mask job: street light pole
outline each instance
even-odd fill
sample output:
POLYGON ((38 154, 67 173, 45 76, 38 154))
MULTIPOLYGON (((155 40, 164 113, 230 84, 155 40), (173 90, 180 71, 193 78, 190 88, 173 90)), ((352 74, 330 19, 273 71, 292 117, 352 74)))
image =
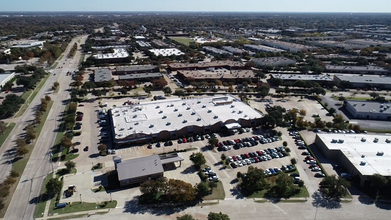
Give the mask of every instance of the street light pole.
POLYGON ((81 195, 83 194, 80 194, 80 203, 82 203, 81 195))
POLYGON ((110 191, 110 202, 112 202, 112 195, 110 191))

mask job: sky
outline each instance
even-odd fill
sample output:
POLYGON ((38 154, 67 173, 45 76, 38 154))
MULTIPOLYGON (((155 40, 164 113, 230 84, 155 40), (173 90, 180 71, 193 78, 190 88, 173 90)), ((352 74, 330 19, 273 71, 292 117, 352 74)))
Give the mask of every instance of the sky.
POLYGON ((209 11, 216 12, 214 11, 265 12, 387 12, 391 13, 391 0, 296 0, 140 0, 48 0, 0 0, 0 11, 209 11))

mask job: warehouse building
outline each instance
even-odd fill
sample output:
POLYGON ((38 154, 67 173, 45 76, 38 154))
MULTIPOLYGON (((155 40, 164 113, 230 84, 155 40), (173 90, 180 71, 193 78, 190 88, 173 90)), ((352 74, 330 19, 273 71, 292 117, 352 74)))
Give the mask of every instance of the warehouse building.
POLYGON ((391 174, 390 166, 391 162, 391 137, 386 135, 349 134, 317 134, 316 136, 315 143, 318 149, 329 159, 336 162, 344 168, 353 178, 358 180, 361 186, 367 187, 371 187, 371 176, 376 173, 389 178, 391 174))
POLYGON ((208 46, 204 46, 203 48, 206 52, 217 55, 232 55, 234 54, 225 50, 220 49, 208 46))
POLYGON ((164 56, 162 57, 170 56, 174 56, 172 55, 177 56, 184 55, 184 53, 178 49, 176 48, 168 48, 166 49, 150 49, 149 51, 153 53, 157 56, 164 56))
POLYGON ((4 73, 0 74, 0 89, 2 89, 5 84, 10 81, 15 77, 15 73, 14 72, 12 73, 4 73))
POLYGON ((381 75, 388 74, 391 72, 390 71, 382 67, 372 65, 366 66, 348 66, 330 65, 326 65, 326 70, 327 72, 336 73, 341 73, 360 74, 374 74, 381 75))
POLYGON ((284 50, 292 52, 296 52, 306 50, 313 50, 317 48, 313 46, 310 46, 294 43, 276 40, 270 39, 265 39, 251 38, 251 40, 260 44, 275 48, 284 50))
POLYGON ((95 69, 94 72, 94 82, 99 82, 110 81, 112 79, 111 70, 107 68, 103 68, 105 69, 95 69))
POLYGON ((184 80, 188 82, 190 78, 191 79, 203 81, 213 80, 230 81, 234 80, 238 83, 239 83, 245 79, 251 79, 255 84, 258 80, 258 76, 257 78, 256 75, 253 70, 232 70, 221 68, 217 69, 213 68, 205 70, 181 70, 177 71, 177 76, 184 80))
POLYGON ((129 74, 146 73, 150 73, 159 72, 159 67, 154 65, 133 65, 131 66, 126 66, 116 67, 115 71, 112 73, 115 75, 125 75, 129 74))
POLYGON ((284 52, 285 50, 275 48, 262 45, 254 45, 246 44, 242 47, 245 49, 247 49, 251 51, 258 52, 284 52))
POLYGON ((313 75, 295 74, 271 74, 271 77, 277 79, 281 79, 285 81, 299 81, 297 80, 306 81, 310 81, 319 83, 319 84, 332 82, 333 80, 333 78, 329 76, 325 75, 313 75))
POLYGON ((104 63, 105 62, 109 63, 112 62, 122 62, 126 61, 129 56, 129 54, 125 48, 113 48, 114 52, 112 53, 108 53, 93 55, 94 58, 100 62, 104 63))
POLYGON ((354 88, 372 88, 387 89, 391 89, 391 77, 379 76, 358 76, 338 75, 334 75, 334 80, 339 83, 343 81, 346 81, 351 83, 351 87, 354 88))
POLYGON ((286 66, 290 64, 296 64, 296 62, 295 60, 284 57, 268 57, 266 58, 255 58, 251 59, 258 67, 267 66, 286 66))
POLYGON ((246 69, 245 65, 243 63, 235 61, 227 60, 223 60, 219 61, 215 61, 202 63, 172 63, 168 64, 167 70, 169 71, 186 70, 204 70, 212 68, 223 68, 232 70, 233 69, 246 69))
POLYGON ((260 125, 263 115, 238 99, 230 95, 224 95, 211 97, 192 99, 172 99, 134 105, 116 107, 110 110, 109 113, 111 120, 111 126, 114 144, 124 145, 136 143, 146 143, 189 136, 214 132, 219 132, 226 124, 233 123, 237 123, 244 127, 251 127, 260 125))
POLYGON ((355 118, 360 119, 364 119, 379 120, 386 121, 384 120, 390 121, 391 119, 391 113, 390 104, 377 102, 359 101, 346 101, 345 104, 347 111, 355 118))

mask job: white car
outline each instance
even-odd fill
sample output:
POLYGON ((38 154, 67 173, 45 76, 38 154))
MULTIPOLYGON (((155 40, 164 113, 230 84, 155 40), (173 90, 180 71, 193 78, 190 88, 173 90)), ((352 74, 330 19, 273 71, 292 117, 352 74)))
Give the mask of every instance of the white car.
POLYGON ((318 167, 313 167, 311 170, 315 172, 321 171, 322 170, 318 167))
POLYGON ((240 162, 242 161, 236 161, 236 165, 239 167, 242 167, 244 165, 240 162))
POLYGON ((234 161, 232 157, 230 156, 228 156, 228 160, 229 162, 233 162, 234 161))
POLYGON ((307 160, 306 163, 309 164, 316 164, 316 161, 314 160, 307 160))
POLYGON ((246 165, 251 165, 252 163, 249 159, 245 159, 245 162, 248 164, 246 165))

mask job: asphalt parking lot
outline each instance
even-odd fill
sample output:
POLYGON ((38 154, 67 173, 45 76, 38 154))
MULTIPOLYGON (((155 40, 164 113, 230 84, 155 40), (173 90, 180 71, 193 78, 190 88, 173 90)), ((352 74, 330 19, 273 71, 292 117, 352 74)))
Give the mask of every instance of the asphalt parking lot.
MULTIPOLYGON (((297 97, 291 96, 293 97, 288 97, 283 99, 283 100, 279 98, 278 99, 274 98, 272 98, 273 104, 269 104, 272 106, 276 106, 277 105, 285 108, 286 110, 296 108, 300 110, 306 110, 306 115, 304 116, 304 120, 311 121, 313 123, 314 119, 313 115, 318 115, 322 118, 321 119, 327 122, 332 121, 333 117, 328 115, 328 111, 321 106, 316 100, 302 99, 299 98, 301 97, 297 97)), ((250 102, 250 106, 254 108, 260 109, 263 113, 267 113, 265 108, 267 103, 269 102, 262 102, 253 100, 251 101, 250 102)))

